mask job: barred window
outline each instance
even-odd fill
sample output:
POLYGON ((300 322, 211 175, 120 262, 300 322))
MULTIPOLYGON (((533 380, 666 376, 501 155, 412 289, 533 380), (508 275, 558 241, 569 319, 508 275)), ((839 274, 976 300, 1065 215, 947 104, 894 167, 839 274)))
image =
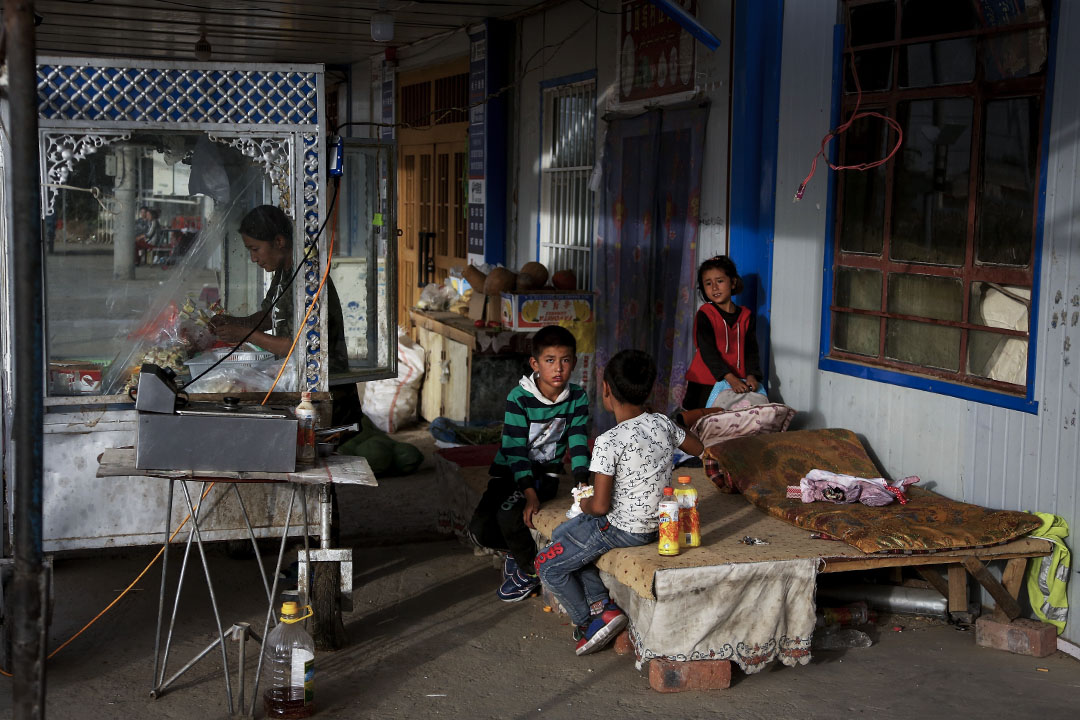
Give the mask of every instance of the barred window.
MULTIPOLYGON (((898 121, 903 130, 903 145, 888 163, 867 171, 838 172, 834 213, 828 357, 1022 395, 1027 391, 1030 310, 1037 231, 1049 15, 1047 2, 990 3, 967 0, 846 0, 843 6, 846 26, 842 113, 846 119, 854 109, 873 110, 898 121)), ((839 164, 849 166, 886 157, 897 135, 879 118, 859 119, 839 138, 839 164)))

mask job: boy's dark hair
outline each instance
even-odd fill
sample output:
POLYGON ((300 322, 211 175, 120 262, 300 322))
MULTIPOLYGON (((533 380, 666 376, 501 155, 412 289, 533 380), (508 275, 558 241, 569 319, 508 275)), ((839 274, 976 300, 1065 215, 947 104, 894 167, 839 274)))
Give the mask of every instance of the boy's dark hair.
POLYGON ((743 284, 741 278, 738 274, 734 261, 725 255, 717 255, 701 263, 697 275, 697 289, 703 302, 709 302, 703 287, 703 275, 709 270, 718 269, 725 273, 731 281, 732 288, 731 295, 738 295, 743 289, 743 284))
POLYGON ((617 401, 632 405, 643 405, 651 393, 657 374, 655 362, 649 354, 638 350, 623 350, 611 358, 604 370, 604 381, 617 401))
POLYGON ((542 328, 536 332, 532 339, 532 356, 539 360, 544 349, 551 347, 569 347, 574 355, 576 355, 576 340, 573 334, 566 328, 554 325, 550 325, 542 328))
POLYGON ((293 237, 293 223, 281 209, 272 205, 262 205, 254 208, 245 215, 240 222, 239 229, 240 234, 263 242, 272 242, 279 235, 285 237, 287 247, 292 247, 293 237))

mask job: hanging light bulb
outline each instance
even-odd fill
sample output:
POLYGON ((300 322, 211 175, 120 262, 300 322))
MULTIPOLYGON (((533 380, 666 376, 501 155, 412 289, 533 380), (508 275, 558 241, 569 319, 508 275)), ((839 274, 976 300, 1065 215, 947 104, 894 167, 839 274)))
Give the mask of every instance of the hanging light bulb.
POLYGON ((380 0, 379 5, 379 12, 373 14, 370 19, 370 30, 372 39, 377 42, 391 42, 394 38, 394 17, 388 12, 386 12, 386 0, 380 0))
POLYGON ((194 55, 197 60, 204 61, 210 61, 212 49, 210 44, 206 37, 205 31, 201 31, 199 39, 196 42, 194 48, 194 55))

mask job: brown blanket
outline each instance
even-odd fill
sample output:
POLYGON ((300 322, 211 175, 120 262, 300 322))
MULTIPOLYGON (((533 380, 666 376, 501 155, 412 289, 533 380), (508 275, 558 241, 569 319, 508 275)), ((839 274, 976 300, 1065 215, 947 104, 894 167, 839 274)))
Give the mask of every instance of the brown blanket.
POLYGON ((861 477, 882 477, 853 432, 839 428, 768 434, 730 440, 706 449, 706 472, 716 486, 726 492, 741 492, 750 502, 771 515, 806 530, 826 533, 868 553, 891 552, 927 552, 994 545, 1026 535, 1040 526, 1040 520, 1029 513, 993 510, 975 505, 958 502, 913 485, 907 506, 895 502, 885 507, 869 507, 858 503, 841 505, 824 502, 804 504, 801 500, 786 498, 786 487, 799 484, 802 477, 814 468, 861 477))

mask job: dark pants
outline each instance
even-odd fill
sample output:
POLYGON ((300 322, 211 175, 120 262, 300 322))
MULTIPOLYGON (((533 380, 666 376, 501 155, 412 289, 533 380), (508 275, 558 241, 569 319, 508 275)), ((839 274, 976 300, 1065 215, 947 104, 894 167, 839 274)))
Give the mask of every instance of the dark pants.
MULTIPOLYGON (((480 501, 469 524, 469 529, 473 536, 482 546, 499 550, 508 550, 519 567, 528 574, 534 574, 534 561, 537 549, 529 528, 525 525, 523 512, 526 504, 526 497, 511 478, 492 477, 487 488, 480 501)), ((539 500, 543 502, 552 499, 557 493, 558 477, 543 476, 536 486, 539 500)))
POLYGON ((684 409, 689 410, 704 408, 714 386, 713 384, 706 385, 688 381, 685 396, 682 405, 684 409))

